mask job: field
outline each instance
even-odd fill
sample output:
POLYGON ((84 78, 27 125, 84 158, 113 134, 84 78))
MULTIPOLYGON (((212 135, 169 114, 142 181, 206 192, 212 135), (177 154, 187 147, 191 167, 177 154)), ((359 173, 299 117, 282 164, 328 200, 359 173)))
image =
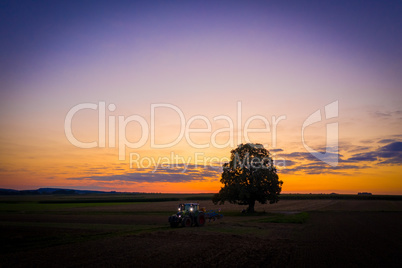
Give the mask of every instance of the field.
POLYGON ((402 267, 402 200, 393 200, 306 199, 294 200, 284 200, 272 205, 256 205, 257 214, 251 215, 241 214, 242 206, 229 204, 215 205, 204 196, 178 195, 156 195, 136 196, 137 201, 130 195, 86 195, 76 196, 67 195, 63 196, 0 196, 0 236, 2 247, 0 254, 0 267, 28 267, 32 266, 57 267, 98 266, 116 267, 127 266, 134 267, 215 266, 228 267, 360 267, 402 267), (212 222, 207 222, 204 227, 178 228, 169 228, 167 217, 175 212, 180 198, 184 202, 199 201, 202 206, 211 209, 221 208, 225 218, 212 222))

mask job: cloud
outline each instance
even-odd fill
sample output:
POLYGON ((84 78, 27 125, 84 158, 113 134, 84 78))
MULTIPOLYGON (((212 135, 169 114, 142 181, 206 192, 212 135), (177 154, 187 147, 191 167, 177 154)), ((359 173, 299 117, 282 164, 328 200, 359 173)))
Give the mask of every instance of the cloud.
MULTIPOLYGON (((285 159, 295 159, 301 161, 311 161, 322 162, 321 160, 315 157, 315 156, 308 152, 291 152, 293 153, 285 154, 280 154, 279 156, 285 159)), ((326 156, 328 157, 335 156, 342 157, 342 155, 338 153, 339 154, 328 152, 326 152, 326 156)), ((325 148, 324 150, 320 150, 324 153, 325 153, 325 148)))
POLYGON ((325 163, 315 158, 314 156, 307 152, 294 152, 287 154, 280 154, 278 159, 274 162, 278 167, 280 173, 287 174, 295 173, 314 174, 332 174, 347 170, 359 170, 363 168, 368 168, 373 165, 370 163, 376 163, 381 165, 392 164, 402 164, 402 143, 393 139, 384 139, 379 142, 384 143, 389 142, 385 145, 377 148, 344 144, 341 148, 349 152, 359 152, 354 154, 350 157, 345 159, 342 154, 339 154, 339 161, 337 167, 332 167, 325 163))
POLYGON ((167 165, 162 168, 155 170, 150 168, 136 169, 136 172, 127 173, 123 174, 109 175, 93 175, 89 176, 72 178, 68 178, 68 180, 89 180, 106 182, 117 181, 142 182, 178 182, 201 181, 207 181, 211 178, 215 178, 219 176, 222 171, 221 167, 211 166, 183 165, 185 164, 175 165, 177 164, 170 164, 172 165, 167 165))
POLYGON ((358 170, 363 168, 367 168, 369 166, 364 166, 348 164, 342 164, 335 167, 330 166, 323 162, 315 162, 313 163, 309 163, 305 164, 297 165, 291 168, 282 169, 281 168, 280 173, 289 174, 294 173, 315 174, 335 174, 341 171, 350 170, 358 170))
POLYGON ((376 111, 374 113, 375 116, 380 117, 390 117, 392 114, 390 112, 386 112, 376 111))
POLYGON ((278 148, 276 149, 271 149, 268 151, 273 152, 280 152, 284 150, 279 148, 278 148))
POLYGON ((383 139, 379 141, 377 142, 379 143, 390 143, 396 141, 393 139, 383 139))
POLYGON ((378 153, 382 164, 401 164, 402 162, 402 142, 394 142, 380 148, 378 153))
POLYGON ((352 162, 379 161, 380 164, 402 164, 402 142, 394 141, 373 151, 369 152, 362 153, 356 154, 346 160, 352 162))
POLYGON ((391 143, 381 148, 380 151, 397 152, 402 152, 402 142, 394 142, 392 143, 391 143))
POLYGON ((351 157, 347 159, 348 162, 352 162, 367 161, 377 161, 377 157, 376 153, 372 152, 368 152, 364 153, 361 153, 355 154, 351 157))
POLYGON ((390 118, 401 119, 402 111, 400 110, 396 110, 392 111, 374 111, 370 112, 373 116, 382 119, 386 119, 390 118))
MULTIPOLYGON (((339 160, 338 166, 333 167, 321 161, 308 152, 279 153, 274 158, 274 163, 277 167, 280 174, 290 174, 294 173, 307 174, 338 174, 343 171, 348 170, 352 170, 357 171, 361 169, 368 168, 375 163, 385 165, 393 165, 402 163, 402 142, 391 139, 383 139, 378 142, 386 145, 373 149, 367 147, 351 145, 346 145, 342 148, 348 152, 357 152, 345 160, 342 154, 338 154, 339 160)), ((133 172, 121 174, 106 174, 102 173, 103 167, 88 169, 89 176, 85 176, 73 178, 69 178, 69 180, 85 180, 101 182, 136 182, 140 183, 145 182, 151 183, 158 182, 182 182, 218 180, 222 172, 222 167, 220 163, 211 163, 207 165, 183 164, 167 164, 156 167, 141 168, 133 169, 133 172)), ((283 152, 283 149, 274 149, 279 152, 283 152)), ((342 175, 348 175, 344 171, 342 175)), ((118 170, 118 167, 113 170, 118 170)))
POLYGON ((274 161, 274 165, 278 168, 283 168, 295 165, 296 163, 295 161, 283 159, 275 159, 274 161))
POLYGON ((194 176, 186 174, 179 174, 181 173, 176 174, 162 173, 164 174, 158 173, 125 173, 127 174, 116 175, 94 176, 85 177, 77 178, 69 178, 69 180, 84 180, 107 181, 120 181, 143 182, 186 182, 195 180, 202 181, 206 180, 202 177, 198 176, 194 176))
MULTIPOLYGON (((315 157, 311 153, 307 152, 294 152, 290 153, 283 153, 279 154, 275 157, 274 164, 277 166, 279 173, 285 174, 296 173, 314 174, 331 173, 338 172, 341 168, 341 166, 333 167, 315 157)), ((342 155, 328 152, 327 155, 331 154, 338 157, 340 162, 344 163, 345 162, 341 159, 342 155)), ((352 167, 343 165, 347 169, 351 169, 352 167)), ((324 152, 325 152, 325 148, 319 148, 324 152)), ((353 166, 353 168, 360 168, 356 166, 353 166)))
POLYGON ((350 153, 354 153, 359 152, 370 150, 372 149, 372 147, 366 146, 350 145, 343 145, 341 148, 346 151, 350 153))

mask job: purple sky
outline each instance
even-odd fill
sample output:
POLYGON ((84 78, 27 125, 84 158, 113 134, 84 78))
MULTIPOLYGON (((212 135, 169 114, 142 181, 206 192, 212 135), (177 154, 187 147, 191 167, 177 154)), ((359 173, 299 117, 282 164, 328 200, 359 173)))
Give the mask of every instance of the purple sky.
MULTIPOLYGON (((212 120, 213 116, 226 115, 234 119, 238 100, 242 103, 243 123, 251 115, 263 115, 271 120, 271 116, 287 116, 278 129, 278 147, 294 163, 305 151, 300 141, 302 124, 311 113, 335 101, 339 102, 339 149, 343 159, 353 159, 353 165, 345 166, 345 173, 370 170, 358 176, 376 176, 385 172, 389 178, 388 190, 401 184, 395 179, 400 173, 400 152, 396 148, 397 156, 383 153, 382 147, 390 148, 401 141, 402 95, 402 3, 397 1, 258 1, 63 1, 3 1, 0 5, 0 116, 2 163, 0 167, 0 185, 18 188, 39 185, 52 186, 56 183, 45 178, 57 178, 57 185, 63 186, 63 179, 84 177, 76 170, 84 170, 86 166, 98 167, 101 158, 107 167, 118 158, 115 151, 82 150, 73 146, 67 141, 63 127, 66 114, 75 105, 87 102, 97 104, 101 101, 117 106, 113 116, 141 115, 149 124, 151 103, 171 103, 182 110, 187 120, 193 115, 202 115, 212 120), (371 165, 365 161, 376 158, 381 163, 388 163, 387 170, 365 169, 371 165), (42 181, 25 181, 28 173, 42 181), (81 162, 82 166, 69 167, 73 161, 81 162), (381 162, 380 156, 388 159, 381 162), (377 152, 375 157, 369 152, 377 152)), ((90 141, 97 139, 97 113, 86 111, 74 120, 75 134, 83 140, 90 141)), ((160 116, 157 122, 164 129, 157 138, 169 140, 178 132, 178 124, 173 114, 165 113, 160 116)), ((138 151, 145 155, 168 155, 171 151, 191 156, 196 151, 183 141, 169 151, 153 150, 148 145, 138 151)), ((325 144, 325 122, 309 129, 305 135, 314 148, 322 148, 325 144)), ((223 156, 229 154, 230 146, 222 149, 213 148, 202 151, 211 156, 223 156)), ((131 125, 127 130, 132 140, 138 138, 139 126, 131 125)), ((313 174, 324 174, 320 167, 314 166, 313 174)), ((363 188, 364 183, 356 180, 354 189, 363 188)), ((345 189, 344 183, 340 182, 331 189, 345 189)), ((299 165, 308 164, 309 159, 300 157, 299 165)), ((125 167, 119 176, 134 173, 125 167)), ((267 138, 256 134, 253 143, 267 138)), ((198 136, 200 143, 210 136, 198 136)))

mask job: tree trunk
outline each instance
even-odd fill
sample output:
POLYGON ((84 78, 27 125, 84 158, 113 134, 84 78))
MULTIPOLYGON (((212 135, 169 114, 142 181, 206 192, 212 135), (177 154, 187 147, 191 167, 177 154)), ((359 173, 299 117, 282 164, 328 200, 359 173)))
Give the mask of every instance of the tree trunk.
POLYGON ((249 204, 248 211, 246 212, 250 213, 254 213, 255 212, 254 208, 255 204, 255 200, 251 200, 250 202, 249 200, 249 204))

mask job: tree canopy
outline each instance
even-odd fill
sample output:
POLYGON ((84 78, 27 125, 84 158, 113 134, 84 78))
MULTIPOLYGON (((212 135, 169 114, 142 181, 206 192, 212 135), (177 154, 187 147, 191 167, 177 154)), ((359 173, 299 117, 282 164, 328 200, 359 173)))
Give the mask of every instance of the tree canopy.
POLYGON ((275 203, 279 201, 279 195, 281 191, 283 182, 279 178, 272 159, 268 150, 264 148, 262 144, 254 144, 249 143, 239 145, 237 148, 231 151, 231 159, 229 163, 223 164, 223 170, 220 182, 224 185, 218 193, 214 195, 213 202, 222 204, 226 201, 236 204, 244 205, 248 205, 248 212, 254 212, 255 201, 257 201, 262 204, 270 203, 275 203))

